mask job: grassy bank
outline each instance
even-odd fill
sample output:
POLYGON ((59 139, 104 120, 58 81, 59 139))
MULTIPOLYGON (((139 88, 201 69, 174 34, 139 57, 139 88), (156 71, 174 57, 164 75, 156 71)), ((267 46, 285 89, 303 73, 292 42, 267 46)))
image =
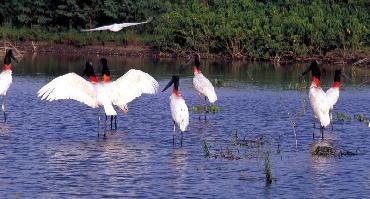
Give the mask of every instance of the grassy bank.
POLYGON ((50 2, 43 0, 37 0, 38 4, 25 5, 21 3, 15 7, 10 7, 15 17, 0 14, 0 21, 3 25, 0 29, 4 38, 11 41, 44 41, 56 44, 65 44, 77 47, 100 45, 111 42, 121 45, 149 46, 153 49, 158 49, 162 54, 179 55, 184 55, 190 52, 199 52, 205 55, 228 57, 234 59, 267 60, 278 62, 303 61, 310 58, 317 58, 336 62, 340 59, 357 59, 357 55, 364 57, 369 56, 370 36, 370 2, 365 0, 351 1, 321 0, 280 0, 276 1, 246 0, 218 0, 210 1, 192 0, 179 2, 151 0, 140 0, 123 4, 118 1, 97 1, 97 4, 86 4, 76 1, 71 1, 75 10, 83 12, 81 16, 71 16, 79 12, 72 13, 65 9, 63 2, 50 2), (128 28, 116 33, 108 32, 80 32, 79 29, 99 26, 120 21, 139 21, 147 18, 154 15, 154 20, 146 25, 128 28), (40 12, 38 17, 31 12, 26 14, 20 7, 25 6, 32 10, 32 5, 37 9, 41 5, 55 9, 54 13, 46 13, 40 12), (91 11, 90 15, 81 11, 86 9, 91 11), (118 9, 104 6, 109 5, 118 9))

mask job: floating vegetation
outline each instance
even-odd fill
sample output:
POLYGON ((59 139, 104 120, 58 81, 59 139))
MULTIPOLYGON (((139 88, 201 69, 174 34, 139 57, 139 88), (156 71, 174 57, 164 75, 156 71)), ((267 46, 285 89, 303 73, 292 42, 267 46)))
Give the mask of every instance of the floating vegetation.
POLYGON ((212 104, 212 105, 205 106, 201 106, 197 105, 196 106, 192 106, 191 111, 198 113, 202 113, 205 112, 210 113, 208 112, 213 113, 217 113, 222 110, 221 107, 212 104))
POLYGON ((225 80, 216 78, 215 79, 211 79, 211 82, 213 86, 220 88, 221 87, 225 87, 227 85, 225 80))
POLYGON ((343 114, 345 113, 336 112, 336 119, 339 121, 352 121, 352 117, 348 115, 343 114))
POLYGON ((325 141, 321 141, 321 142, 313 144, 311 147, 311 154, 317 156, 321 156, 330 157, 328 156, 334 157, 353 156, 359 154, 356 152, 358 152, 357 150, 353 151, 345 150, 341 150, 337 149, 330 144, 329 142, 325 141))
POLYGON ((360 122, 365 122, 369 120, 362 114, 357 114, 354 116, 356 120, 360 122))
POLYGON ((335 149, 333 147, 329 146, 315 146, 311 148, 311 151, 312 155, 323 156, 334 156, 335 154, 335 149))

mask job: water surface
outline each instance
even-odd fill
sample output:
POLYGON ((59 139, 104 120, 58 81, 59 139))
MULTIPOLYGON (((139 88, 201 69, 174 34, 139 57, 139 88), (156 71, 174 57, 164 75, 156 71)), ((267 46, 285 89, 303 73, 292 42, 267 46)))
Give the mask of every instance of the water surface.
MULTIPOLYGON (((83 104, 73 101, 62 101, 46 102, 38 99, 36 93, 42 86, 57 76, 70 72, 81 73, 86 59, 91 59, 99 72, 98 57, 27 56, 13 69, 13 83, 8 93, 8 121, 0 124, 0 196, 5 197, 69 198, 132 197, 138 198, 149 197, 252 198, 330 198, 367 197, 370 193, 369 129, 366 124, 354 120, 345 122, 334 119, 334 131, 326 129, 325 137, 339 149, 357 151, 359 155, 339 158, 327 158, 312 156, 310 150, 312 139, 312 131, 319 137, 319 129, 313 129, 311 109, 308 102, 307 89, 299 89, 298 77, 306 65, 275 66, 265 63, 225 63, 206 61, 201 71, 210 79, 220 79, 225 83, 223 87, 215 88, 219 99, 216 104, 222 108, 220 112, 208 115, 207 121, 198 121, 198 113, 190 112, 190 125, 183 137, 183 146, 180 148, 180 134, 175 137, 176 145, 172 146, 172 124, 169 106, 170 91, 140 97, 129 104, 129 114, 118 113, 118 131, 106 131, 106 138, 97 136, 97 112, 83 104), (270 186, 265 184, 264 155, 249 149, 248 154, 257 156, 238 160, 204 158, 203 141, 207 139, 212 153, 229 146, 235 131, 247 139, 255 139, 262 136, 270 142, 263 147, 270 150, 273 182, 270 186), (295 118, 297 133, 297 145, 287 113, 295 114, 304 109, 304 113, 295 118)), ((185 60, 157 60, 110 57, 109 62, 114 80, 131 68, 136 68, 149 73, 159 81, 161 89, 165 86, 173 73, 181 75, 180 90, 189 108, 200 103, 192 84, 192 70, 185 60)), ((370 86, 356 87, 357 83, 369 76, 369 70, 346 67, 345 71, 352 77, 352 82, 345 82, 335 111, 351 116, 361 113, 370 118, 370 86)), ((335 66, 326 66, 322 76, 322 84, 325 89, 331 85, 335 66)))

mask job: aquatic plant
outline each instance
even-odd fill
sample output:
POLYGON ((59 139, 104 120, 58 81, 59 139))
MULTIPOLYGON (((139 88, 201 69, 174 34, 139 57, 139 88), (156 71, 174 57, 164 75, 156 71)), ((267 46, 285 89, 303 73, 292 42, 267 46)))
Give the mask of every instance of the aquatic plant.
POLYGON ((222 111, 221 107, 220 107, 216 105, 212 104, 213 105, 204 106, 196 105, 191 107, 191 111, 198 113, 207 112, 214 113, 218 113, 221 109, 222 111))
POLYGON ((351 156, 358 155, 358 150, 356 149, 352 151, 350 150, 338 149, 328 142, 318 142, 320 143, 313 144, 310 149, 312 155, 318 156, 331 157, 336 157, 351 156))
POLYGON ((264 168, 266 184, 271 184, 273 179, 272 173, 271 164, 270 152, 268 151, 266 152, 265 153, 264 164, 264 168))
POLYGON ((339 121, 351 121, 352 120, 351 116, 345 115, 344 113, 336 112, 336 119, 339 121))
POLYGON ((357 114, 354 116, 356 120, 360 122, 365 122, 369 120, 362 114, 357 114))
POLYGON ((210 157, 211 154, 210 153, 208 145, 207 140, 203 140, 203 145, 204 157, 206 157, 206 158, 210 157))

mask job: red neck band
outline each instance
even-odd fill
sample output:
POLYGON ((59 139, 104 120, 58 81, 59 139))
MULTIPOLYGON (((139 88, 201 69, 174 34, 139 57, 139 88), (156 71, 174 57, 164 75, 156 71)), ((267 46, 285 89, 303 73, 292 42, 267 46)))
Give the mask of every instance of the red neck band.
POLYGON ((339 88, 341 86, 341 82, 335 81, 337 82, 334 82, 332 87, 335 88, 339 88))
POLYGON ((180 96, 180 95, 179 91, 174 88, 173 87, 173 92, 172 93, 176 96, 180 96))
POLYGON ((98 80, 96 76, 90 76, 89 78, 90 82, 94 83, 92 84, 98 83, 98 80))
POLYGON ((201 73, 201 70, 196 67, 197 66, 193 66, 194 74, 198 74, 201 73))
POLYGON ((3 68, 4 72, 6 70, 11 70, 11 64, 3 64, 3 68))
POLYGON ((313 79, 313 83, 315 87, 319 87, 320 83, 320 79, 319 79, 314 76, 313 79))
POLYGON ((102 78, 104 82, 110 82, 110 76, 106 75, 102 75, 104 76, 102 78))

